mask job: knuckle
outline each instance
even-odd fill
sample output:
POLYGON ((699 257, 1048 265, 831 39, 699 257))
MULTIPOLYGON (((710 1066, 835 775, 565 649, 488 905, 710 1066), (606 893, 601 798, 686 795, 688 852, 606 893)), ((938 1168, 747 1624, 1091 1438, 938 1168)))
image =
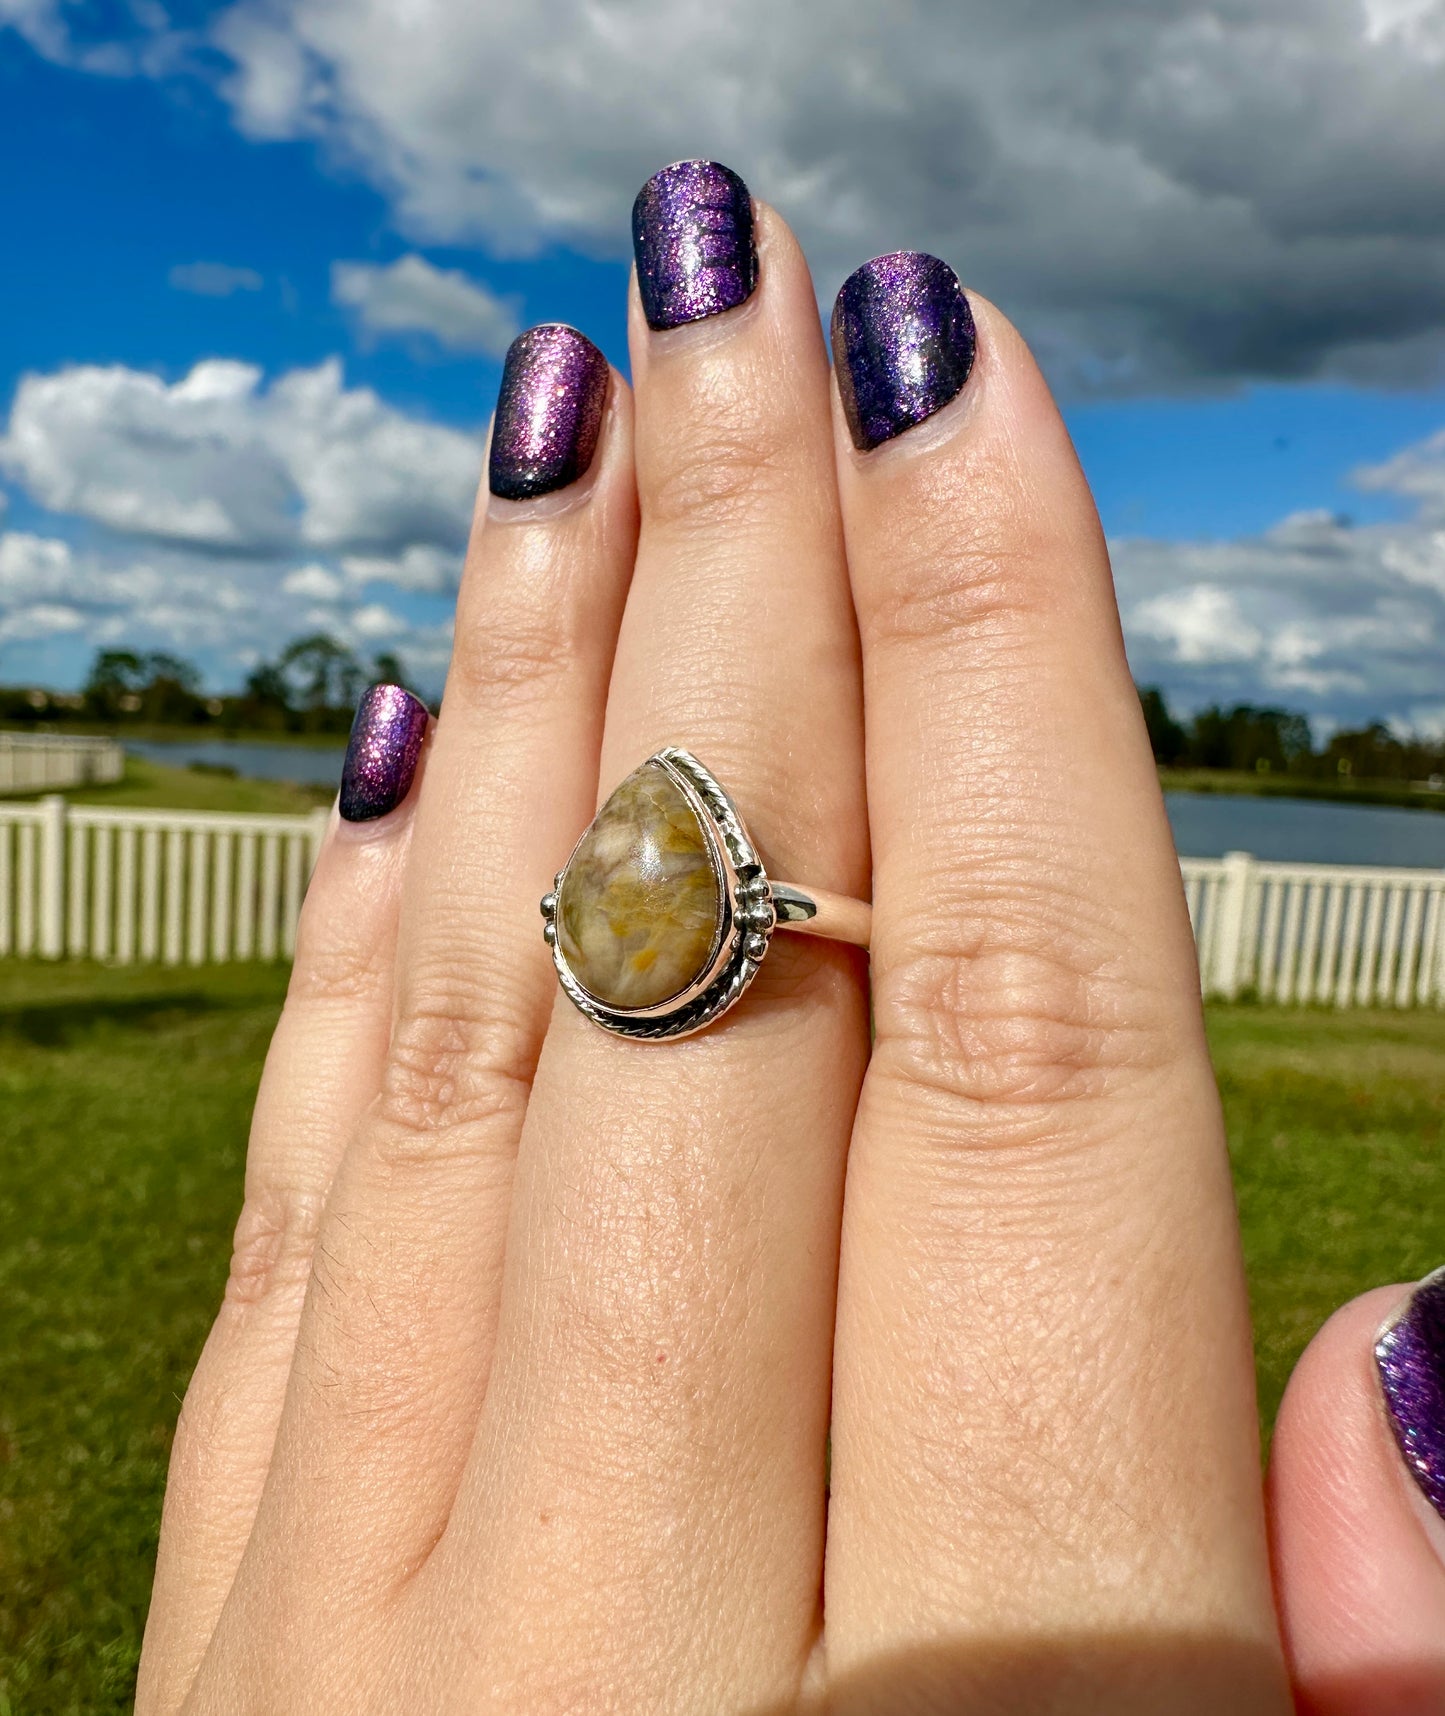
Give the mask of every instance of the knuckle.
POLYGON ((303 1287, 308 1277, 321 1215, 321 1199, 285 1191, 279 1186, 269 1184, 248 1188, 234 1236, 223 1302, 230 1306, 256 1305, 280 1290, 303 1287))
POLYGON ((599 647, 595 616, 591 626, 580 602, 544 580, 540 589, 529 580, 520 580, 517 587, 502 588, 459 615, 449 673, 449 689, 463 690, 469 701, 494 710, 528 705, 547 696, 561 678, 599 647))
POLYGON ((296 952, 285 1004, 287 1010, 349 1002, 373 996, 390 971, 392 950, 389 942, 375 933, 375 924, 363 914, 326 912, 308 896, 298 923, 296 952))
POLYGON ((1048 615, 1057 600, 1047 570, 1058 559, 1051 536, 1026 518, 983 507, 975 517, 961 520, 954 511, 919 522, 908 553, 890 560, 886 575, 873 585, 860 605, 866 633, 873 642, 906 644, 966 638, 972 642, 994 638, 1007 641, 1022 626, 1048 615))
POLYGON ((970 937, 941 946, 935 917, 912 945, 880 971, 875 994, 877 1037, 875 1058, 881 1072, 949 1107, 987 1116, 994 1131, 1034 1134, 1049 1131, 1058 1112, 1109 1097, 1135 1077, 1165 1064, 1173 1052, 1165 1019, 1173 1014, 1131 974, 1123 974, 1090 934, 1067 929, 1067 915, 1032 902, 1012 915, 995 905, 970 937))
POLYGON ((462 1146, 468 1131, 497 1124, 520 1127, 530 1092, 530 1079, 513 1030, 494 1021, 471 1019, 449 1009, 420 1007, 410 1011, 396 1024, 372 1115, 375 1152, 388 1164, 398 1166, 419 1158, 435 1159, 453 1146, 462 1146))
POLYGON ((776 432, 759 432, 757 424, 719 422, 669 448, 665 459, 649 472, 643 485, 643 511, 646 524, 691 538, 763 524, 775 517, 778 495, 792 485, 795 461, 776 432))

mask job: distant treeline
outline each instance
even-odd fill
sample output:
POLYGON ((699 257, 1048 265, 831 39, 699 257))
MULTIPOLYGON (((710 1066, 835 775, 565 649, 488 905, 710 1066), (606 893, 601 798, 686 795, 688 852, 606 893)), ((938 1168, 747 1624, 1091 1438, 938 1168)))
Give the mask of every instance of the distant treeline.
MULTIPOLYGON (((55 693, 36 688, 0 686, 0 721, 7 723, 208 728, 213 730, 307 734, 345 734, 362 689, 380 680, 408 683, 400 660, 388 652, 367 660, 322 632, 295 639, 272 661, 259 662, 236 693, 214 696, 204 692, 196 665, 166 652, 99 651, 80 693, 55 693)), ((1139 692, 1156 762, 1173 768, 1246 771, 1312 778, 1420 782, 1445 776, 1445 743, 1397 736, 1381 723, 1337 732, 1316 748, 1307 717, 1295 711, 1244 704, 1206 707, 1186 720, 1176 719, 1158 687, 1139 692)))
POLYGON ((34 688, 0 687, 0 720, 13 723, 204 728, 225 732, 245 731, 319 735, 347 733, 360 692, 378 680, 407 684, 405 671, 397 656, 385 652, 368 661, 324 633, 294 639, 274 660, 257 663, 238 692, 218 696, 205 693, 197 666, 168 652, 99 651, 80 693, 54 693, 34 688))
POLYGON ((1284 709, 1239 704, 1227 709, 1211 704, 1184 722, 1172 716, 1161 690, 1142 688, 1140 697, 1156 762, 1164 766, 1185 769, 1252 771, 1307 778, 1421 782, 1445 776, 1445 743, 1414 737, 1401 739, 1378 721, 1360 728, 1337 730, 1320 748, 1315 746, 1307 717, 1284 709))

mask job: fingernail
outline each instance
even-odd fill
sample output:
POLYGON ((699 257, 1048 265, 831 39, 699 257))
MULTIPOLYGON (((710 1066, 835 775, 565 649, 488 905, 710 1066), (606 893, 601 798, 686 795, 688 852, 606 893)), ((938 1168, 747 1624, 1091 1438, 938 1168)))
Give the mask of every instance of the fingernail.
POLYGON ((758 280, 751 195, 742 179, 728 168, 711 161, 686 161, 665 168, 645 183, 634 202, 632 224, 640 296, 648 324, 654 330, 670 329, 737 307, 750 297, 758 280))
POLYGON ((410 790, 428 723, 428 709, 418 698, 400 686, 380 683, 363 693, 354 719, 343 766, 339 802, 340 817, 353 823, 379 819, 402 802, 410 790))
POLYGON ((957 396, 969 378, 976 354, 976 329, 968 300, 953 269, 937 258, 922 252, 899 252, 872 259, 849 276, 838 293, 831 320, 831 338, 841 396, 853 441, 859 450, 869 450, 926 420, 957 396))
POLYGON ((506 354, 491 443, 489 483, 492 494, 509 500, 531 499, 561 489, 583 476, 590 466, 599 437, 610 374, 604 354, 579 331, 562 324, 544 324, 528 330, 513 341, 506 354))
POLYGON ((1375 1357, 1392 1428, 1406 1464, 1420 1489, 1438 1512, 1445 1517, 1445 1272, 1444 1268, 1429 1276, 1418 1286, 1400 1314, 1377 1339, 1375 1357))

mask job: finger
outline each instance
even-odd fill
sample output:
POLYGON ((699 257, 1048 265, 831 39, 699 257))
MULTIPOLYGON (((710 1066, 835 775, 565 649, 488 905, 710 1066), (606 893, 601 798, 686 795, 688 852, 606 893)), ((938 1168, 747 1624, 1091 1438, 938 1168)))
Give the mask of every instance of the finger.
MULTIPOLYGON (((874 882, 873 997, 876 1040, 851 1151, 839 1294, 827 1591, 830 1667, 848 1668, 927 1642, 955 1642, 965 1678, 971 1647, 1026 1641, 1059 1667, 1058 1710, 1217 1710, 1223 1687, 1245 1709, 1281 1707, 1263 1544, 1248 1328, 1223 1135, 1202 1032, 1196 971, 1179 875, 1121 639, 1106 554, 1089 493, 1052 400, 1019 337, 991 306, 968 302, 945 264, 910 253, 869 264, 845 285, 833 325, 839 380, 860 448, 837 413, 840 495, 863 648, 874 882), (1090 1690, 1091 1676, 1115 1676, 1090 1644, 1138 1638, 1142 1655, 1128 1689, 1090 1690), (1173 1635, 1216 1646, 1222 1679, 1179 1674, 1179 1659, 1147 1645, 1173 1635)), ((973 1685, 977 1709, 1013 1708, 1020 1687, 973 1685)))
POLYGON ((187 1390, 173 1445, 155 1580, 137 1691, 141 1712, 177 1710, 196 1672, 245 1548, 272 1456, 321 1209, 344 1146, 373 1094, 389 1028, 396 921, 412 826, 412 784, 428 719, 424 706, 398 687, 377 687, 363 699, 349 749, 343 797, 352 820, 334 819, 307 890, 285 1007, 268 1052, 248 1146, 245 1194, 223 1303, 187 1390))
POLYGON ((1281 1407, 1271 1449, 1270 1512, 1278 1601, 1300 1716, 1431 1716, 1445 1708, 1445 1443, 1445 1283, 1435 1276, 1412 1295, 1407 1287, 1382 1288, 1350 1303, 1330 1320, 1300 1359, 1281 1407), (1382 1325, 1394 1328, 1381 1342, 1382 1325))
MULTIPOLYGON (((688 1040, 639 1044, 607 1035, 559 999, 524 1128, 495 1372, 467 1490, 454 1525, 454 1568, 480 1568, 477 1604, 503 1639, 531 1620, 536 1675, 583 1674, 597 1709, 754 1708, 792 1694, 817 1631, 832 1303, 843 1161, 867 1040, 859 955, 778 935, 755 983, 726 1019, 688 1040)), ((797 244, 775 212, 757 207, 757 290, 741 309, 668 332, 649 331, 635 300, 632 329, 642 530, 608 705, 601 796, 667 743, 691 748, 733 794, 773 873, 867 897, 857 650, 835 505, 826 368, 811 281, 797 244)), ((647 267, 678 221, 676 182, 716 187, 721 170, 682 167, 646 187, 640 268, 654 322, 697 302, 647 267)), ((714 224, 703 255, 734 253, 714 224)))
POLYGON ((393 1028, 377 1097, 341 1166, 327 1206, 276 1458, 256 1534, 267 1543, 242 1566, 234 1617, 238 1639, 282 1612, 326 1633, 373 1628, 377 1593, 390 1594, 426 1560, 445 1523, 487 1378, 515 1146, 553 989, 538 947, 537 892, 593 796, 607 676, 636 538, 629 394, 589 341, 551 327, 522 336, 509 354, 492 442, 491 499, 475 530, 459 596, 454 653, 417 817, 400 928, 393 1028))

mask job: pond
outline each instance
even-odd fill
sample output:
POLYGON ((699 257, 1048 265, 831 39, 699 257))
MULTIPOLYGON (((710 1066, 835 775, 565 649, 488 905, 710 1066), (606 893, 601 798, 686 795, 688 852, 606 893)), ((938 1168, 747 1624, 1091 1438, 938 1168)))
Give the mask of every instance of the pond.
POLYGON ((237 774, 256 779, 290 781, 310 785, 339 785, 345 744, 323 745, 220 740, 140 741, 124 739, 125 748, 134 754, 171 767, 185 767, 193 764, 234 769, 237 774))
POLYGON ((1445 814, 1435 811, 1237 795, 1167 793, 1166 803, 1178 850, 1185 856, 1216 857, 1230 850, 1243 850, 1260 859, 1293 862, 1445 868, 1445 814))
MULTIPOLYGON (((1211 857, 1233 850, 1248 851, 1258 858, 1284 861, 1445 868, 1445 813, 1237 795, 1172 793, 1165 798, 1178 850, 1186 856, 1211 857)), ((136 754, 177 767, 193 763, 234 768, 238 774, 258 778, 335 786, 338 782, 344 750, 339 746, 206 739, 171 742, 124 742, 136 754)))

